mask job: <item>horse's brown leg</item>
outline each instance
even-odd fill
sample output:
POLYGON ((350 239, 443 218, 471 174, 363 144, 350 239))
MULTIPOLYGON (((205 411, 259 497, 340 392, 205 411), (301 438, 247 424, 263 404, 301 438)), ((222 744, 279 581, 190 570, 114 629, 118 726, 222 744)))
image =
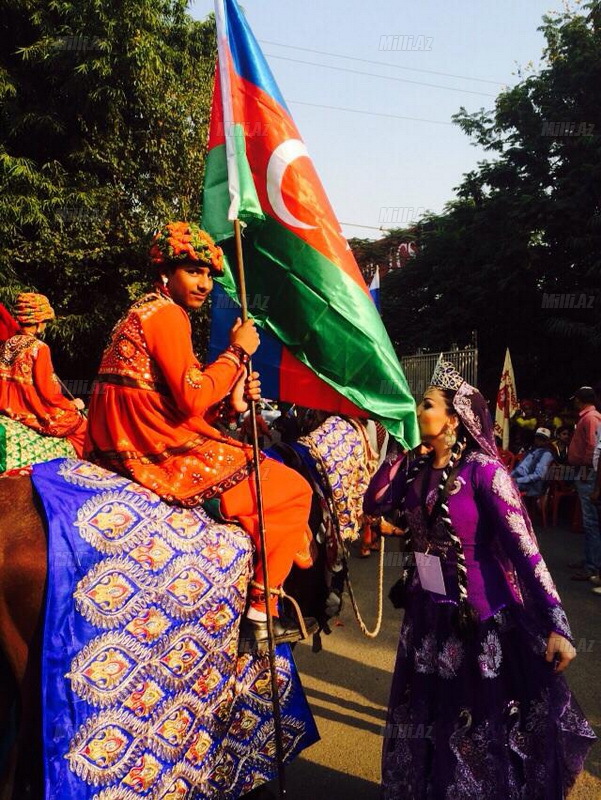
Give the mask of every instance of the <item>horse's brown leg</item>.
MULTIPOLYGON (((42 795, 30 792, 32 780, 41 779, 41 763, 36 763, 33 748, 38 749, 41 738, 39 723, 41 715, 40 704, 39 658, 40 654, 36 636, 40 622, 46 573, 46 539, 43 522, 36 508, 32 486, 29 478, 2 478, 0 482, 0 647, 15 679, 20 701, 19 729, 17 746, 18 752, 13 753, 13 764, 22 759, 22 767, 17 770, 26 777, 25 785, 15 784, 13 798, 20 800, 30 797, 36 800, 42 795)), ((8 787, 13 777, 4 776, 3 787, 9 799, 8 787)), ((34 791, 42 791, 38 786, 34 791)))

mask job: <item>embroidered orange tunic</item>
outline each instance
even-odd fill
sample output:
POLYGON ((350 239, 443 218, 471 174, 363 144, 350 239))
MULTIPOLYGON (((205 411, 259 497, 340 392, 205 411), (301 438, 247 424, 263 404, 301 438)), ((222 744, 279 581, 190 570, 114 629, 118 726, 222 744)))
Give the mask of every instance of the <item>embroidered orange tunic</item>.
POLYGON ((191 506, 220 494, 246 478, 252 468, 251 449, 226 436, 210 424, 217 416, 217 404, 229 394, 243 370, 231 357, 222 355, 211 365, 202 367, 192 350, 191 327, 187 313, 170 299, 158 293, 151 293, 137 301, 115 327, 103 356, 90 403, 88 435, 85 449, 87 457, 107 468, 129 477, 152 490, 168 502, 191 506))
POLYGON ((59 382, 54 373, 49 346, 30 335, 19 333, 0 344, 0 412, 24 424, 40 433, 52 436, 82 439, 86 421, 73 402, 61 394, 59 382))

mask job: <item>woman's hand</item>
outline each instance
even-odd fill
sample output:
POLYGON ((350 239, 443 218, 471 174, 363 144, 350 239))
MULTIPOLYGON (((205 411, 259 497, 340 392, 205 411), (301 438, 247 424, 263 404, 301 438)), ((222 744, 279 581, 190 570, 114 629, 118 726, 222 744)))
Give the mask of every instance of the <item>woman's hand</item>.
POLYGON ((560 673, 564 671, 576 656, 576 650, 569 640, 557 633, 553 632, 548 636, 546 655, 546 661, 550 663, 557 657, 555 668, 555 672, 560 673))
POLYGON ((73 402, 77 410, 82 411, 85 409, 85 403, 82 399, 78 398, 74 398, 73 402))

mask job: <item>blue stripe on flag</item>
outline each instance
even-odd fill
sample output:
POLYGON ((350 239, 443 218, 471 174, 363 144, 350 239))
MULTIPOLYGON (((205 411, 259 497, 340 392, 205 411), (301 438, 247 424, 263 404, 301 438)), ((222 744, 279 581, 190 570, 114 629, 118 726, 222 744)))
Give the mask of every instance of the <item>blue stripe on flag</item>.
MULTIPOLYGON (((229 333, 237 317, 241 315, 240 306, 230 298, 216 281, 211 295, 212 301, 208 363, 212 363, 229 345, 229 333)), ((261 345, 252 360, 254 370, 259 372, 261 383, 261 393, 265 398, 278 400, 280 392, 280 371, 282 344, 264 330, 260 330, 261 345)))
POLYGON ((272 97, 289 113, 288 108, 259 46, 244 16, 235 0, 225 0, 229 45, 233 63, 236 71, 241 77, 257 86, 272 97))

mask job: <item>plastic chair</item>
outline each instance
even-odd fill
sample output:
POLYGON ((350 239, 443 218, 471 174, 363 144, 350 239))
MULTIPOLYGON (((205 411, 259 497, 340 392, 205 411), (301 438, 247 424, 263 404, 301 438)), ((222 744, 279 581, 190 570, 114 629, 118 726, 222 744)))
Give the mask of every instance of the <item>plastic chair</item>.
POLYGON ((573 504, 571 519, 571 527, 572 531, 576 531, 580 530, 582 524, 580 504, 578 495, 573 485, 563 480, 551 480, 549 486, 549 503, 551 511, 552 526, 557 526, 559 507, 561 501, 565 498, 569 498, 573 504))

